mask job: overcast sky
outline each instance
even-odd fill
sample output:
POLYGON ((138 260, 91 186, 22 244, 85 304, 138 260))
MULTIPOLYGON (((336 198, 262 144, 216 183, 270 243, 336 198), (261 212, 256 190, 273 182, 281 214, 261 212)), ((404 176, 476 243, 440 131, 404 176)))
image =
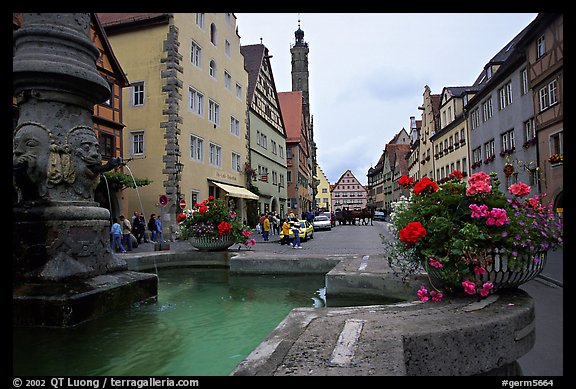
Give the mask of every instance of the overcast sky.
POLYGON ((420 121, 424 86, 429 85, 433 94, 439 94, 445 86, 471 86, 486 63, 536 17, 537 13, 446 13, 409 14, 393 13, 236 13, 241 45, 263 43, 269 50, 277 92, 291 91, 291 64, 290 45, 295 42, 294 33, 298 27, 298 18, 306 41, 309 45, 309 72, 310 108, 313 119, 318 163, 331 183, 335 183, 348 168, 362 184, 367 184, 367 170, 376 164, 386 144, 403 128, 409 131, 410 115, 420 121))

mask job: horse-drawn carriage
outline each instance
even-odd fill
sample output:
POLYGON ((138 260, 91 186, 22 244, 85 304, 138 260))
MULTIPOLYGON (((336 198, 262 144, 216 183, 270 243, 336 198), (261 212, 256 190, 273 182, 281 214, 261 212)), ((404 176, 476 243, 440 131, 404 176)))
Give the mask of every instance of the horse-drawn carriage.
POLYGON ((363 209, 355 209, 351 210, 347 208, 344 208, 340 210, 336 210, 335 214, 336 216, 336 220, 340 225, 344 224, 349 224, 356 225, 356 223, 364 225, 368 224, 373 225, 372 221, 374 214, 374 209, 372 209, 367 207, 363 209))

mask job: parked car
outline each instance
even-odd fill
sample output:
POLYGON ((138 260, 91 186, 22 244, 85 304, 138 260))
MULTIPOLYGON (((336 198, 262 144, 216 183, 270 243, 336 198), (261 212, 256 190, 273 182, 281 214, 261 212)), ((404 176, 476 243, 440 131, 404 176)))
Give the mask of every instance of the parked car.
POLYGON ((374 213, 373 220, 382 221, 386 220, 385 219, 385 213, 381 211, 375 211, 374 213))
MULTIPOLYGON (((301 239, 301 240, 305 241, 313 238, 314 228, 311 223, 306 220, 300 219, 302 220, 298 220, 299 224, 300 224, 299 229, 299 235, 301 239)), ((294 237, 293 230, 291 229, 289 234, 289 238, 293 238, 294 237)), ((280 241, 283 239, 284 235, 281 230, 280 233, 280 241)))
POLYGON ((322 215, 324 215, 328 217, 329 218, 331 222, 331 226, 334 227, 336 226, 336 218, 334 213, 332 212, 323 212, 319 214, 322 215))
POLYGON ((332 226, 330 219, 330 218, 325 215, 319 215, 314 218, 314 219, 312 223, 314 230, 331 230, 332 226))

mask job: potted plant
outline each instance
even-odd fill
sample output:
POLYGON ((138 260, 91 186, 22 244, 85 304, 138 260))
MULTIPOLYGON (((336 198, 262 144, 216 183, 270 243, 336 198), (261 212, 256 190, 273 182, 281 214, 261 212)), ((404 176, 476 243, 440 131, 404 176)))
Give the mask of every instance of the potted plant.
POLYGON ((192 245, 200 250, 206 251, 223 250, 227 249, 235 243, 249 247, 255 245, 255 240, 250 238, 252 232, 250 228, 238 221, 236 212, 230 209, 224 199, 215 199, 212 195, 205 200, 200 203, 196 203, 192 209, 184 210, 177 218, 180 230, 180 237, 185 240, 189 240, 192 245))
POLYGON ((417 293, 421 300, 440 300, 443 295, 456 293, 485 296, 501 288, 515 287, 538 275, 544 265, 547 251, 558 248, 562 243, 562 222, 553 212, 551 206, 544 208, 538 196, 525 198, 530 192, 530 187, 522 183, 513 184, 507 189, 511 196, 507 197, 500 189, 496 173, 479 172, 470 175, 467 183, 463 182, 461 172, 456 170, 450 174, 450 179, 439 185, 426 177, 413 184, 405 178, 398 182, 411 190, 410 198, 394 203, 391 218, 395 240, 390 243, 389 263, 395 268, 400 267, 406 274, 421 271, 427 274, 431 287, 431 292, 423 285, 417 293))
POLYGON ((563 154, 561 153, 554 153, 556 154, 552 154, 548 159, 548 161, 552 164, 564 163, 563 162, 563 154))

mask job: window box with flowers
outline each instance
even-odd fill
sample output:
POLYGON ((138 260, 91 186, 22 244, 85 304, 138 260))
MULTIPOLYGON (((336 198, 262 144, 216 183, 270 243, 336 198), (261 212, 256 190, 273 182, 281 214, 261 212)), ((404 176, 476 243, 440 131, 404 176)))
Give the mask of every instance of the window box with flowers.
POLYGON ((554 153, 556 154, 552 154, 548 159, 552 166, 563 164, 563 154, 561 153, 554 153))
POLYGON ((225 199, 215 199, 212 195, 200 203, 196 203, 192 209, 188 209, 179 214, 177 218, 180 230, 180 238, 184 240, 189 240, 191 245, 202 251, 211 251, 226 250, 234 244, 244 245, 247 249, 255 244, 255 240, 250 238, 252 234, 251 229, 238 221, 236 213, 227 206, 225 199))
POLYGON ((393 269, 399 268, 406 274, 423 273, 430 284, 430 289, 422 284, 417 292, 418 298, 423 301, 437 301, 449 295, 464 295, 485 297, 499 289, 514 288, 538 275, 544 267, 547 252, 561 246, 563 229, 561 220, 553 211, 551 205, 545 208, 539 197, 525 198, 530 192, 530 187, 522 183, 513 184, 507 189, 511 196, 507 197, 499 189, 499 182, 496 173, 477 172, 471 175, 466 183, 462 180, 463 175, 457 170, 450 174, 450 179, 439 185, 426 177, 412 185, 404 181, 405 187, 411 189, 410 198, 393 203, 392 222, 394 239, 388 240, 383 237, 383 243, 388 245, 388 260, 393 269))
POLYGON ((500 156, 502 157, 506 157, 506 156, 511 154, 514 153, 515 149, 515 148, 514 146, 510 148, 505 150, 500 151, 500 156))
POLYGON ((491 156, 485 158, 483 162, 485 163, 483 164, 487 164, 493 161, 494 161, 495 157, 495 155, 491 155, 491 156))
POLYGON ((473 169, 479 168, 482 164, 482 161, 476 161, 478 162, 474 162, 471 166, 472 170, 473 169))
POLYGON ((523 148, 527 149, 533 145, 535 145, 537 142, 537 138, 535 137, 532 138, 523 143, 523 148))

